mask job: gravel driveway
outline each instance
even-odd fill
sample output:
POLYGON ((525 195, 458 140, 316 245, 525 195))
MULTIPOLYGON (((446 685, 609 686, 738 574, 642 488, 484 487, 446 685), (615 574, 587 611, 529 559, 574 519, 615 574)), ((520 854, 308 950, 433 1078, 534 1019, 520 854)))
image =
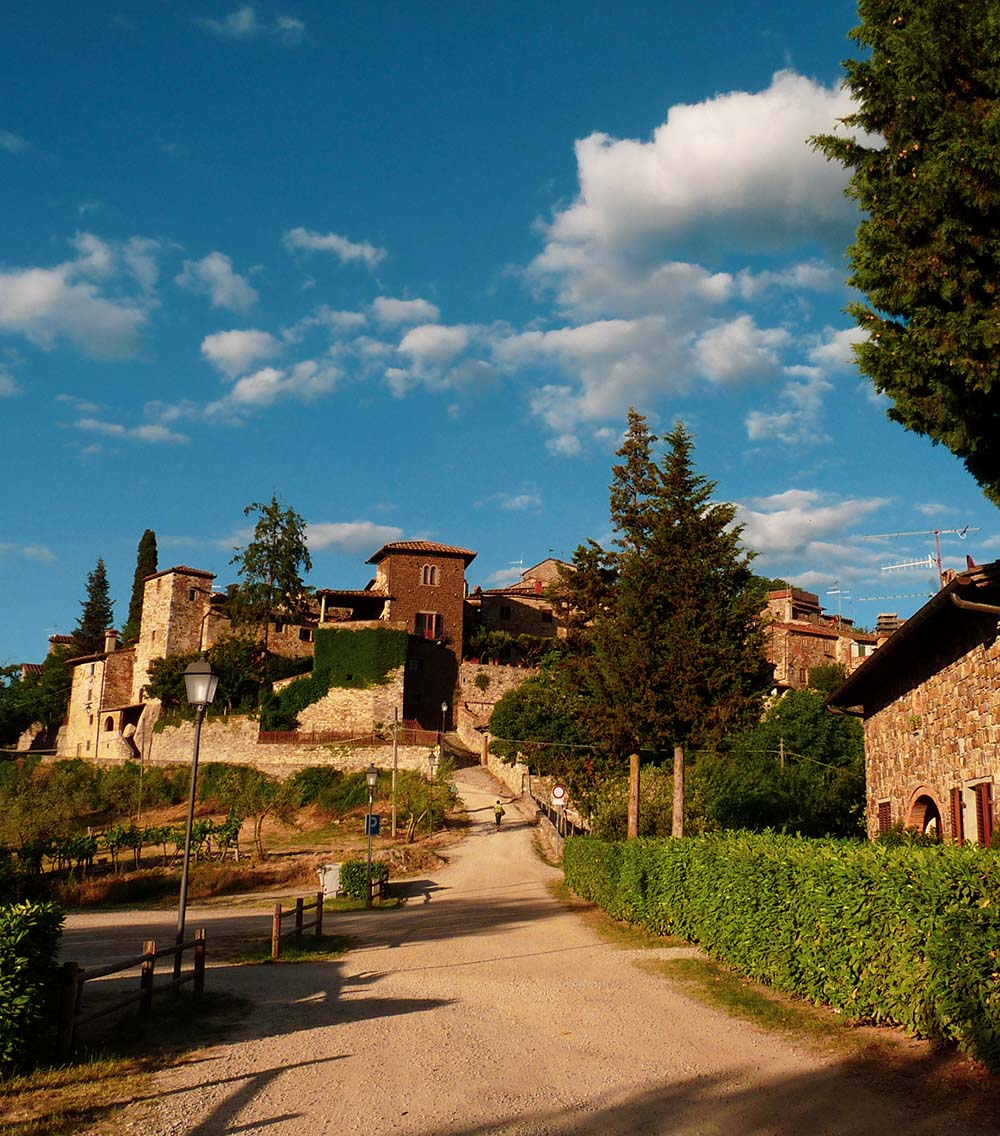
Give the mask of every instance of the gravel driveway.
MULTIPOLYGON (((416 882, 405 908, 337 916, 335 927, 354 935, 359 945, 341 960, 322 964, 212 968, 209 985, 249 998, 257 1007, 235 1036, 158 1076, 152 1116, 122 1118, 121 1130, 161 1136, 392 1134, 396 1136, 639 1136, 703 1136, 919 1134, 941 1132, 944 1118, 791 1043, 693 1001, 661 977, 635 966, 632 954, 606 944, 574 913, 551 900, 546 885, 560 873, 540 862, 532 849, 532 826, 513 801, 498 831, 491 812, 498 791, 488 775, 476 768, 459 773, 459 790, 477 824, 434 878, 416 882)), ((69 921, 66 956, 82 958, 109 936, 88 917, 69 921)), ((266 914, 236 916, 244 932, 255 923, 267 934, 266 914)), ((978 1131, 951 1117, 945 1129, 953 1134, 978 1131)), ((194 910, 188 925, 202 925, 204 913, 194 910)))

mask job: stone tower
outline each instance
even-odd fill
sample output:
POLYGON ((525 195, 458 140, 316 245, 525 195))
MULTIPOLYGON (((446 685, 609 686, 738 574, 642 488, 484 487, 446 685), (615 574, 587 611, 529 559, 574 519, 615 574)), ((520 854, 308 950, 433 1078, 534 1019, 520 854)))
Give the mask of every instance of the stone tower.
POLYGON ((143 701, 143 690, 149 679, 149 667, 152 660, 170 655, 194 653, 208 644, 206 624, 211 602, 213 573, 181 566, 176 566, 155 574, 145 579, 141 627, 136 649, 136 657, 133 675, 132 703, 143 701))

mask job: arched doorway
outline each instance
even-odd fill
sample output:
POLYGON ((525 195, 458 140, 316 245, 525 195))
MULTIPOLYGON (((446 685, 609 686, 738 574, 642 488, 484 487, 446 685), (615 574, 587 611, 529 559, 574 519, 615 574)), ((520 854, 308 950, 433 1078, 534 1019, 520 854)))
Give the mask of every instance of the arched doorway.
POLYGON ((915 798, 911 804, 907 821, 907 827, 914 829, 922 834, 936 838, 940 838, 943 833, 943 829, 940 811, 936 802, 929 794, 923 793, 915 798))

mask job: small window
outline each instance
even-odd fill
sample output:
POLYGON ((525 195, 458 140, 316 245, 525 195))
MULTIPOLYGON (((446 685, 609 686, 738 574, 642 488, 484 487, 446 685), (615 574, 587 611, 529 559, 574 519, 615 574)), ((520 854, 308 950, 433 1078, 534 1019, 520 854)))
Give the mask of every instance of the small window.
POLYGON ((953 843, 960 845, 964 843, 964 834, 963 811, 964 807, 962 787, 954 787, 951 791, 951 826, 953 843))
POLYGON ((978 843, 982 847, 991 847, 993 832, 993 787, 991 782, 981 782, 972 786, 975 798, 977 834, 978 843))
POLYGON ((285 623, 282 621, 275 621, 274 628, 276 634, 280 634, 284 632, 285 628, 285 623))
POLYGON ((891 827, 891 801, 890 800, 879 801, 877 806, 878 830, 879 835, 886 833, 891 827))
POLYGON ((188 602, 194 602, 196 593, 196 590, 193 588, 188 588, 188 602))
POLYGON ((429 639, 441 639, 443 631, 443 619, 439 613, 419 612, 415 615, 414 635, 429 639))
POLYGON ((92 677, 95 675, 95 664, 91 663, 89 666, 89 676, 92 677))
POLYGON ((106 718, 104 726, 105 732, 109 732, 113 731, 114 727, 114 718, 110 716, 106 718))
POLYGON ((151 642, 155 642, 157 637, 157 632, 154 628, 151 632, 151 642))
POLYGON ((501 605, 499 612, 499 619, 502 621, 509 621, 511 618, 511 607, 508 605, 501 605))
POLYGON ((299 628, 299 637, 302 642, 312 642, 313 638, 313 633, 312 629, 305 627, 299 628))
POLYGON ((429 565, 424 565, 422 569, 422 584, 426 586, 436 586, 440 585, 439 570, 438 566, 429 565))

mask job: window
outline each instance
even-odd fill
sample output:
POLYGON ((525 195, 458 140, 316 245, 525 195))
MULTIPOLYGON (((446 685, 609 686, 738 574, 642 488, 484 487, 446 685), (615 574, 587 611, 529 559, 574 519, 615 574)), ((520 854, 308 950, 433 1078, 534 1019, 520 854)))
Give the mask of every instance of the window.
POLYGON ((188 588, 188 602, 194 602, 196 593, 196 590, 193 588, 188 588))
POLYGON ((878 833, 881 835, 889 831, 891 827, 891 801, 887 800, 877 802, 877 813, 878 833))
POLYGON ((951 789, 951 826, 953 842, 960 845, 964 842, 963 805, 963 795, 961 787, 956 787, 951 789))
POLYGON ((303 627, 299 629, 299 637, 302 642, 311 642, 313 639, 313 631, 309 628, 303 627))
POLYGON ((274 625, 275 633, 278 634, 282 634, 285 628, 285 623, 281 621, 276 620, 274 625))
POLYGON ((429 639, 441 639, 443 630, 443 622, 442 617, 439 613, 417 612, 415 616, 414 635, 429 639))
POLYGON ((508 605, 501 605, 499 612, 499 619, 502 621, 509 621, 511 618, 511 607, 508 605))
POLYGON ((104 726, 105 732, 109 732, 113 731, 114 727, 114 718, 110 716, 106 718, 104 726))
POLYGON ((426 586, 436 586, 440 585, 439 570, 438 566, 429 565, 424 565, 422 569, 422 584, 426 586))
POLYGON ((975 799, 977 841, 981 847, 989 847, 992 841, 993 829, 993 795, 991 782, 981 782, 972 786, 975 799))
POLYGON ((553 620, 553 612, 547 609, 543 609, 541 613, 541 621, 544 623, 551 623, 553 620))

